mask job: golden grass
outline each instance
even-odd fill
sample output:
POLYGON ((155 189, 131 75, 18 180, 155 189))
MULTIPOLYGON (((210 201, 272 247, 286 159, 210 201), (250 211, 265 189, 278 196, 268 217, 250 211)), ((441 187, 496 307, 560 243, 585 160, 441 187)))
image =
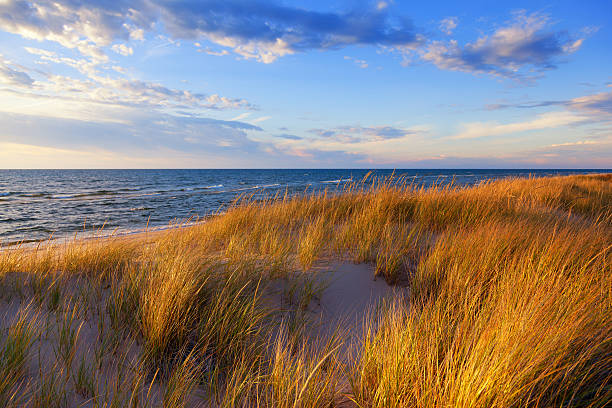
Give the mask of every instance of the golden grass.
POLYGON ((468 406, 472 407, 557 406, 605 406, 611 399, 612 337, 612 305, 609 291, 612 286, 612 277, 607 253, 610 248, 610 235, 596 229, 523 224, 501 225, 486 224, 471 231, 453 229, 440 238, 411 281, 414 285, 408 305, 396 305, 375 325, 381 329, 368 334, 355 370, 356 394, 361 405, 388 407, 468 406))
POLYGON ((36 333, 36 329, 31 320, 32 316, 29 307, 25 307, 16 317, 3 336, 0 346, 0 405, 7 406, 21 402, 20 392, 24 385, 24 379, 26 375, 26 361, 31 346, 36 333))
MULTIPOLYGON (((609 258, 612 241, 612 175, 497 180, 471 187, 441 186, 420 189, 401 177, 381 180, 367 178, 336 193, 275 197, 262 201, 240 200, 226 212, 201 224, 133 237, 88 240, 0 250, 0 301, 7 305, 30 303, 46 319, 45 328, 28 326, 24 317, 3 331, 0 344, 16 363, 2 363, 1 370, 19 373, 0 383, 0 400, 7 405, 74 405, 78 394, 99 406, 226 406, 307 407, 334 406, 350 382, 350 397, 359 407, 439 407, 606 406, 612 399, 612 271, 609 258), (330 257, 373 263, 376 274, 410 288, 410 295, 370 318, 353 360, 344 365, 339 352, 347 338, 296 340, 282 314, 263 301, 268 283, 276 278, 305 283, 296 273, 330 257), (91 362, 79 349, 86 327, 94 327, 91 362), (56 354, 55 363, 35 362, 33 349, 45 350, 49 343, 56 354), (62 369, 56 377, 43 373, 50 363, 62 369)), ((310 295, 294 304, 302 310, 310 295)))

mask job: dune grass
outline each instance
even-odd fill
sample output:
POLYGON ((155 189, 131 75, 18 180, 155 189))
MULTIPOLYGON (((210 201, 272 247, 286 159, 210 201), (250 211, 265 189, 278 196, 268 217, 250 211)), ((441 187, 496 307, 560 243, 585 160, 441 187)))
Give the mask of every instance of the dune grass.
POLYGON ((262 201, 239 199, 228 211, 197 225, 135 236, 82 240, 0 250, 0 310, 4 315, 1 328, 0 403, 7 406, 123 406, 322 407, 329 406, 392 407, 440 407, 607 406, 612 400, 612 175, 497 180, 470 187, 447 185, 422 188, 401 177, 361 180, 333 193, 273 197, 262 201), (313 298, 311 266, 329 259, 371 263, 374 273, 391 283, 409 287, 409 295, 370 315, 363 332, 323 339, 307 336, 307 324, 293 321, 313 298), (286 283, 295 299, 282 307, 269 303, 269 288, 279 281, 286 283), (341 355, 345 345, 353 346, 350 360, 341 355))
POLYGON ((380 330, 368 334, 355 369, 355 385, 359 401, 364 405, 387 407, 471 406, 476 407, 504 406, 605 406, 611 399, 612 338, 610 329, 612 277, 607 252, 610 248, 610 236, 596 229, 523 224, 503 225, 486 224, 473 230, 452 230, 442 236, 411 280, 413 287, 408 305, 396 305, 375 324, 380 330))

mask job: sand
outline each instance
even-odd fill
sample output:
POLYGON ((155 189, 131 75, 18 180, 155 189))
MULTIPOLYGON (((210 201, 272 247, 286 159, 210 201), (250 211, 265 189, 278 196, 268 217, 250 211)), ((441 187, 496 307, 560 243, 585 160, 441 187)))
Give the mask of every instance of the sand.
POLYGON ((374 266, 367 264, 360 264, 335 262, 323 270, 318 272, 318 279, 324 282, 328 282, 328 285, 322 292, 317 310, 320 327, 319 331, 321 335, 328 335, 337 327, 342 327, 357 336, 361 336, 364 321, 366 317, 384 303, 406 293, 407 289, 400 287, 395 288, 387 284, 383 278, 374 276, 374 266))
MULTIPOLYGON (((321 340, 321 344, 336 334, 343 337, 339 357, 349 364, 352 350, 357 348, 363 338, 363 326, 365 319, 381 305, 407 293, 407 288, 389 286, 383 278, 376 278, 373 265, 339 261, 328 259, 307 271, 298 273, 299 279, 282 279, 270 282, 271 291, 266 296, 273 309, 296 311, 296 305, 289 297, 298 298, 308 285, 312 286, 312 296, 304 309, 307 322, 304 335, 311 340, 321 340)), ((29 358, 27 371, 31 376, 41 370, 50 374, 46 376, 64 385, 63 372, 56 350, 61 323, 55 314, 32 304, 29 309, 41 330, 31 346, 36 353, 29 358)), ((96 364, 92 347, 98 340, 100 323, 108 329, 108 317, 104 311, 107 290, 103 290, 97 304, 91 304, 91 309, 81 312, 72 326, 79 334, 71 371, 75 372, 81 363, 91 368, 96 364)), ((119 345, 119 349, 123 349, 125 356, 118 361, 119 356, 112 353, 103 359, 103 365, 96 379, 98 389, 103 388, 102 384, 114 381, 122 367, 133 367, 138 364, 138 356, 143 346, 138 342, 119 345)), ((30 302, 31 294, 25 294, 25 298, 5 293, 0 298, 0 331, 3 335, 22 309, 30 302)), ((66 406, 92 406, 93 401, 77 395, 74 389, 67 389, 69 397, 66 406)), ((63 283, 63 287, 74 296, 87 289, 85 282, 75 278, 63 283)), ((156 231, 113 238, 124 240, 150 238, 150 234, 157 235, 162 231, 156 231)), ((159 399, 161 390, 156 385, 153 389, 154 400, 159 399)), ((338 400, 339 406, 354 406, 347 400, 338 400)), ((25 277, 15 274, 12 281, 16 283, 25 277)), ((348 388, 346 383, 343 388, 348 388)))

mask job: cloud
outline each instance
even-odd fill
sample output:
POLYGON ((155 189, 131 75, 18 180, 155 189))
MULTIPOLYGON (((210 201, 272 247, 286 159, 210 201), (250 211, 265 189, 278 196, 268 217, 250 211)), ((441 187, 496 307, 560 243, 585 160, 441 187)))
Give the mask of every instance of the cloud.
POLYGON ((251 120, 254 123, 259 123, 270 119, 272 117, 270 116, 264 116, 251 120))
POLYGON ((73 68, 88 77, 92 77, 98 75, 99 66, 99 62, 86 58, 76 58, 60 56, 56 53, 51 51, 33 47, 23 47, 27 52, 31 54, 39 57, 38 64, 45 65, 49 63, 60 64, 73 68))
POLYGON ((321 12, 286 6, 267 1, 255 1, 245 2, 234 0, 227 0, 223 2, 213 1, 187 2, 165 2, 159 4, 162 20, 173 37, 195 39, 202 37, 225 47, 231 48, 236 53, 246 58, 254 58, 262 62, 269 63, 281 56, 313 49, 333 49, 353 45, 375 45, 398 46, 412 44, 418 41, 412 23, 406 18, 391 18, 386 7, 342 13, 321 12))
POLYGON ((245 119, 251 115, 251 112, 244 112, 235 117, 230 120, 235 121, 240 121, 245 119))
POLYGON ((458 18, 456 17, 447 17, 440 21, 440 23, 439 27, 442 32, 448 35, 451 35, 458 24, 458 18))
POLYGON ((398 139, 416 133, 412 130, 388 126, 367 127, 357 126, 341 126, 330 129, 311 129, 309 132, 326 141, 331 141, 343 143, 355 143, 378 142, 393 139, 398 139))
POLYGON ((33 98, 48 98, 69 100, 92 104, 104 104, 131 107, 167 109, 217 110, 228 109, 254 109, 246 100, 224 97, 214 94, 210 95, 178 89, 169 88, 158 83, 120 78, 99 77, 94 80, 81 80, 58 75, 49 75, 48 81, 38 81, 32 91, 21 95, 33 98))
POLYGON ((284 133, 275 136, 273 143, 278 150, 290 155, 308 159, 314 164, 319 157, 331 158, 335 156, 344 159, 352 158, 353 162, 350 166, 362 165, 384 164, 396 157, 405 157, 414 153, 412 149, 414 143, 419 144, 424 143, 423 134, 428 131, 424 125, 409 129, 392 126, 368 126, 353 125, 328 128, 309 129, 305 134, 296 135, 284 133))
MULTIPOLYGON (((506 134, 517 132, 576 125, 587 126, 587 137, 591 140, 583 140, 551 144, 544 149, 551 154, 561 154, 555 150, 562 149, 564 154, 578 150, 582 152, 587 149, 607 146, 607 150, 612 154, 612 141, 609 137, 612 131, 612 92, 601 92, 595 94, 587 95, 565 100, 553 100, 537 102, 530 102, 515 104, 496 104, 485 107, 490 110, 515 108, 525 109, 555 106, 562 107, 564 110, 540 114, 534 119, 521 122, 502 124, 494 122, 477 122, 464 124, 462 131, 450 138, 452 139, 469 139, 506 134), (551 149, 556 151, 550 153, 551 149)), ((594 158, 599 152, 593 154, 594 158)), ((612 164, 611 159, 608 164, 612 164)))
POLYGON ((145 152, 141 154, 128 152, 113 152, 100 148, 81 150, 68 148, 64 149, 32 145, 21 143, 6 143, 0 142, 0 162, 5 168, 26 169, 72 168, 76 169, 91 168, 133 168, 137 169, 148 168, 176 167, 176 163, 183 163, 183 168, 190 158, 177 152, 163 151, 152 154, 152 152, 145 152))
MULTIPOLYGON (((565 168, 569 167, 582 168, 606 168, 608 169, 612 167, 612 138, 608 132, 608 136, 600 140, 579 140, 553 144, 534 149, 521 152, 524 156, 523 161, 527 161, 550 167, 565 168)), ((518 163, 522 160, 517 157, 513 157, 518 163)))
POLYGON ((369 157, 363 153, 334 150, 330 151, 311 147, 285 146, 280 146, 274 153, 278 155, 284 156, 283 167, 295 168, 296 166, 310 168, 361 168, 369 166, 373 164, 369 157), (285 159, 289 156, 289 162, 285 159))
MULTIPOLYGON (((488 35, 483 35, 474 42, 461 45, 455 40, 443 41, 427 41, 424 35, 418 32, 407 17, 391 14, 389 2, 380 2, 368 8, 360 8, 342 12, 315 11, 271 1, 213 0, 180 0, 171 2, 160 0, 120 0, 109 2, 100 0, 64 1, 41 0, 33 3, 25 0, 5 0, 0 3, 0 29, 31 39, 53 41, 67 48, 76 50, 89 61, 89 71, 95 71, 99 65, 109 63, 107 48, 122 56, 132 55, 133 50, 126 42, 143 40, 147 32, 163 27, 173 40, 183 39, 197 42, 205 40, 220 46, 222 50, 213 50, 205 46, 197 51, 217 55, 227 55, 230 51, 244 58, 266 63, 273 62, 280 57, 306 51, 338 49, 354 45, 372 45, 402 52, 406 58, 415 53, 423 60, 430 62, 443 69, 518 78, 526 76, 521 72, 530 69, 542 70, 555 68, 560 57, 571 54, 580 48, 585 37, 595 31, 586 27, 577 39, 562 31, 550 31, 550 17, 539 13, 518 12, 510 22, 488 35)), ((449 36, 457 26, 458 18, 450 16, 440 21, 440 29, 449 36)), ((364 68, 368 62, 361 60, 354 61, 364 68)))
MULTIPOLYGON (((44 77, 35 81, 24 71, 19 71, 13 68, 14 64, 0 57, 0 81, 21 88, 21 96, 34 99, 51 98, 59 100, 78 101, 89 104, 102 104, 163 109, 219 110, 224 109, 256 109, 249 102, 243 99, 226 97, 215 94, 207 94, 180 89, 170 88, 158 83, 129 79, 122 77, 101 76, 90 73, 88 79, 79 79, 67 76, 46 73, 40 74, 44 77)), ((27 48, 28 52, 37 55, 44 61, 58 62, 78 66, 80 61, 74 59, 58 57, 55 53, 35 48, 27 48)))
POLYGON ((56 42, 67 48, 76 49, 82 54, 98 62, 104 62, 109 59, 99 47, 110 45, 114 39, 129 39, 130 31, 125 24, 125 15, 129 15, 129 11, 126 6, 130 3, 121 1, 105 3, 104 8, 94 2, 82 3, 67 1, 63 2, 45 1, 32 2, 23 0, 5 0, 0 3, 0 28, 5 31, 20 35, 25 38, 41 41, 47 40, 56 42))
POLYGON ((274 136, 276 137, 289 140, 302 140, 303 138, 299 136, 294 135, 285 133, 281 134, 278 134, 274 136))
POLYGON ((550 19, 547 15, 536 13, 528 14, 522 11, 515 14, 514 19, 504 26, 499 28, 489 35, 482 36, 475 41, 462 46, 455 40, 430 42, 420 53, 422 59, 432 63, 442 69, 475 73, 482 73, 511 78, 522 78, 529 69, 543 70, 556 68, 558 58, 572 53, 578 50, 582 44, 584 38, 573 38, 564 31, 549 31, 550 19))
POLYGON ((582 96, 566 100, 555 100, 514 104, 492 104, 485 107, 488 110, 495 110, 513 108, 527 109, 554 106, 562 106, 569 110, 576 111, 589 115, 593 119, 612 119, 612 91, 582 96))
POLYGON ((249 139, 247 133, 251 131, 262 131, 259 127, 242 122, 217 120, 210 118, 167 115, 152 112, 147 113, 139 112, 124 112, 121 123, 56 117, 0 112, 0 122, 2 126, 0 142, 9 143, 21 143, 30 145, 61 149, 91 150, 100 149, 118 153, 168 150, 193 153, 200 152, 223 155, 233 152, 244 153, 253 152, 259 149, 259 144, 249 139))
POLYGON ((382 10, 388 7, 389 5, 390 4, 386 1, 378 1, 376 7, 378 10, 382 10))
POLYGON ((201 52, 205 53, 209 55, 218 56, 225 56, 230 54, 229 51, 225 50, 226 49, 219 51, 214 51, 207 47, 208 48, 202 49, 198 49, 197 52, 201 52))
POLYGON ((563 105, 566 103, 562 101, 543 101, 541 102, 531 102, 516 104, 489 104, 485 106, 485 110, 498 110, 511 108, 515 108, 526 109, 543 107, 563 105))
POLYGON ((5 84, 10 85, 26 87, 30 87, 33 85, 34 81, 27 73, 18 69, 12 67, 13 64, 6 60, 2 58, 2 55, 0 53, 0 82, 5 84))
POLYGON ((574 98, 566 103, 569 108, 586 112, 593 115, 607 117, 608 119, 612 119, 612 92, 603 92, 601 93, 574 98))
POLYGON ((558 112, 549 112, 537 115, 535 119, 519 122, 501 124, 497 122, 475 122, 467 123, 462 125, 462 131, 450 137, 450 139, 471 139, 509 134, 527 131, 554 128, 585 122, 588 118, 582 115, 578 115, 574 113, 566 111, 560 111, 558 112))
POLYGON ((568 142, 557 144, 553 144, 549 146, 553 148, 564 147, 582 146, 587 145, 594 145, 601 144, 601 142, 589 140, 580 140, 582 141, 572 142, 568 142))
POLYGON ((128 56, 133 54, 133 49, 130 47, 124 44, 115 44, 111 47, 114 52, 124 56, 128 56))
POLYGON ((366 60, 358 59, 348 56, 344 56, 344 59, 347 60, 352 61, 359 67, 363 69, 368 68, 369 65, 367 61, 366 60))
POLYGON ((252 140, 248 133, 262 131, 259 127, 247 123, 186 116, 181 117, 151 113, 124 117, 123 123, 111 123, 0 112, 2 127, 0 134, 0 159, 4 158, 5 148, 20 155, 20 160, 4 161, 14 167, 41 167, 117 167, 122 168, 126 166, 155 168, 164 167, 196 168, 225 167, 261 167, 263 162, 267 167, 332 167, 340 165, 348 167, 364 162, 366 155, 340 151, 326 151, 311 147, 275 146, 270 143, 252 140), (85 161, 78 158, 79 152, 90 160, 85 161), (66 162, 59 160, 62 154, 66 162))
MULTIPOLYGON (((53 41, 71 49, 76 49, 96 63, 104 63, 109 60, 102 47, 111 46, 115 41, 142 40, 145 33, 161 23, 174 39, 207 40, 230 49, 244 58, 252 58, 265 63, 270 63, 282 56, 314 49, 332 49, 353 45, 406 46, 418 42, 412 23, 404 17, 391 18, 386 7, 378 7, 341 13, 313 11, 284 5, 269 1, 253 1, 227 0, 223 1, 205 0, 201 1, 121 0, 110 2, 98 0, 88 0, 77 2, 69 0, 60 1, 42 0, 34 3, 23 0, 4 0, 0 5, 0 29, 31 39, 53 41)), ((130 55, 129 47, 122 44, 115 44, 112 49, 124 55, 130 55)))

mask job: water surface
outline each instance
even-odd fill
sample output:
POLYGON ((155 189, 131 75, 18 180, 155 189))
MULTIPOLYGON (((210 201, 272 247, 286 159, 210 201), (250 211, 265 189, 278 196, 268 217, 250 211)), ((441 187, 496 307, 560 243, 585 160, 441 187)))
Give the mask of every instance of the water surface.
MULTIPOLYGON (((299 194, 306 191, 341 188, 344 183, 360 180, 370 170, 324 169, 306 170, 0 170, 0 241, 4 244, 27 241, 66 237, 85 230, 89 232, 103 226, 105 231, 125 232, 144 228, 148 222, 150 227, 164 226, 173 221, 206 216, 221 210, 240 194, 253 194, 256 199, 279 193, 299 194)), ((592 173, 605 171, 583 170, 395 170, 396 174, 410 177, 415 184, 430 185, 435 182, 446 183, 453 179, 456 184, 474 184, 486 179, 534 175, 541 176, 592 173)), ((391 175, 392 170, 375 170, 377 176, 391 175)))

